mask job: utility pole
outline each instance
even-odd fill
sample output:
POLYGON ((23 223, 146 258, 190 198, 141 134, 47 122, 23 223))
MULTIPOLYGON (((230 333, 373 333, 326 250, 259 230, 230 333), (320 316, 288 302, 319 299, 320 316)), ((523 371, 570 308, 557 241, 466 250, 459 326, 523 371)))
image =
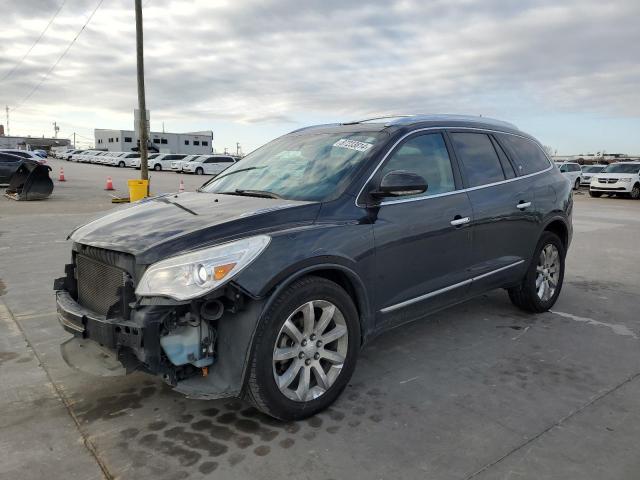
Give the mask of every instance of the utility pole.
POLYGON ((140 111, 139 140, 139 147, 141 162, 141 179, 148 180, 148 148, 147 115, 145 94, 144 75, 143 40, 143 24, 141 0, 135 0, 136 34, 137 72, 138 102, 138 107, 140 111))
POLYGON ((57 137, 59 130, 59 126, 57 126, 57 122, 54 121, 53 123, 54 129, 54 138, 58 138, 57 137))
POLYGON ((240 149, 240 144, 238 141, 236 144, 236 156, 241 156, 239 155, 240 149))
POLYGON ((6 114, 6 118, 7 136, 11 135, 10 134, 9 123, 9 109, 8 105, 5 106, 6 114))
POLYGON ((76 134, 74 131, 73 136, 73 148, 76 149, 76 134))

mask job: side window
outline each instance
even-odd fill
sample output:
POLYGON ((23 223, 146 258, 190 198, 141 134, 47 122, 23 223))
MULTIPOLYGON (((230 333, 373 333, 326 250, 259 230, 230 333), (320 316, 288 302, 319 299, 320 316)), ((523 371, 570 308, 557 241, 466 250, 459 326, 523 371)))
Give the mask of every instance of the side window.
POLYGON ((474 187, 493 183, 505 180, 505 176, 502 166, 495 149, 488 135, 481 133, 452 133, 450 135, 457 157, 460 161, 470 187, 474 187))
MULTIPOLYGON (((547 169, 550 165, 549 161, 537 144, 531 140, 513 135, 502 134, 497 135, 499 141, 506 149, 516 164, 516 168, 519 175, 525 175, 535 173, 547 169)), ((567 171, 566 169, 561 171, 567 171)))
POLYGON ((492 142, 497 153, 504 173, 507 179, 515 178, 516 176, 514 168, 506 154, 503 149, 494 138, 492 142))
POLYGON ((566 164, 562 164, 560 168, 560 172, 563 172, 564 173, 568 171, 568 168, 566 164))
POLYGON ((427 134, 414 137, 408 140, 397 149, 381 169, 380 178, 391 171, 398 170, 404 170, 422 176, 427 182, 427 191, 419 196, 426 196, 455 191, 455 183, 450 158, 442 134, 427 134))

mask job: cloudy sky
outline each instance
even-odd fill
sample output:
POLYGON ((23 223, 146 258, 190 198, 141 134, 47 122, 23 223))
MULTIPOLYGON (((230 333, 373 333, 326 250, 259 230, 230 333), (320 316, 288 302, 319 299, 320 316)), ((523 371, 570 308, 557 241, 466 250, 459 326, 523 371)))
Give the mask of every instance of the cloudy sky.
MULTIPOLYGON (((393 2, 389 0, 209 0, 189 1, 144 0, 147 99, 153 130, 181 131, 212 130, 217 151, 240 142, 246 152, 280 134, 308 124, 349 120, 382 114, 435 112, 477 114, 509 120, 563 154, 597 151, 640 153, 640 0, 513 0, 410 0, 393 2)), ((0 106, 10 105, 11 134, 51 135, 56 120, 64 137, 75 131, 84 138, 93 139, 93 128, 132 128, 136 102, 135 59, 135 30, 133 0, 106 0, 58 66, 42 80, 96 7, 98 0, 0 0, 3 21, 0 30, 0 106), (16 67, 59 9, 57 16, 25 60, 16 67)))

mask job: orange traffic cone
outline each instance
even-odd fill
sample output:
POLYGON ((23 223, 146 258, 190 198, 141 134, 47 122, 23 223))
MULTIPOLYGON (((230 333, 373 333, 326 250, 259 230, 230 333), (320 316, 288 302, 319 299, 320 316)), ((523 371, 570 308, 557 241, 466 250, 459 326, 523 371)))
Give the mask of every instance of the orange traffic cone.
POLYGON ((184 183, 182 179, 180 180, 179 189, 179 193, 181 193, 185 191, 184 183))
POLYGON ((110 191, 111 191, 115 190, 113 186, 112 178, 109 176, 107 179, 106 183, 105 190, 110 191))
POLYGON ((60 168, 59 179, 57 179, 61 182, 67 181, 66 180, 64 174, 63 168, 62 167, 60 168))

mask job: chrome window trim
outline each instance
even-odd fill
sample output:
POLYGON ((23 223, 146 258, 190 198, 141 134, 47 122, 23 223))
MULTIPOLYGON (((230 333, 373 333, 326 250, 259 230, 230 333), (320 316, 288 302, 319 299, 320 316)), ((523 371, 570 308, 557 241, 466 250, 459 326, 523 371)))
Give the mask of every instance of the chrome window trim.
POLYGON ((411 202, 457 194, 491 187, 515 181, 532 177, 549 171, 554 168, 554 165, 537 141, 523 135, 519 135, 514 133, 484 128, 451 126, 440 126, 436 127, 427 127, 411 131, 405 134, 392 145, 378 164, 374 170, 364 183, 356 196, 355 203, 356 207, 365 207, 366 205, 359 203, 359 199, 367 185, 378 171, 394 149, 409 136, 419 132, 439 130, 469 130, 490 133, 496 133, 516 136, 532 142, 539 148, 549 163, 548 168, 533 173, 483 185, 455 190, 433 195, 425 195, 403 199, 389 200, 380 202, 380 206, 411 202))
POLYGON ((468 285, 475 281, 479 280, 522 264, 526 261, 524 260, 519 260, 519 261, 477 276, 471 278, 455 284, 428 293, 384 308, 379 311, 382 313, 386 313, 400 309, 413 304, 436 296, 466 285, 468 285))

